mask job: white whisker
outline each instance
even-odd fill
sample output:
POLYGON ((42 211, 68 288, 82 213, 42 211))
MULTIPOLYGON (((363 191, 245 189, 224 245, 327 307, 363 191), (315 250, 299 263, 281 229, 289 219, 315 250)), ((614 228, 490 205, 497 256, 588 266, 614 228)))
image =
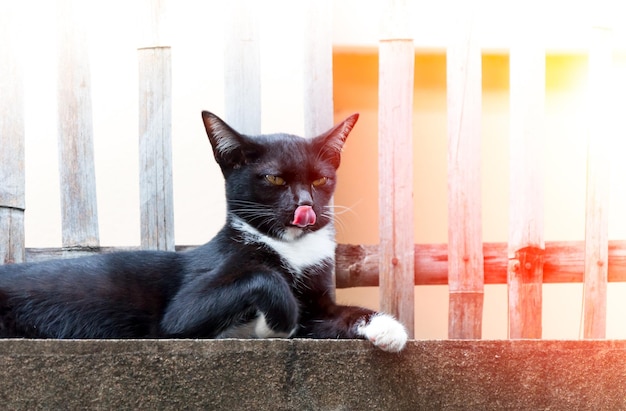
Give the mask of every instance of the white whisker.
POLYGON ((347 213, 350 213, 354 216, 358 217, 358 214, 354 211, 354 207, 360 203, 360 200, 352 206, 346 206, 334 204, 325 206, 322 214, 333 222, 338 232, 339 231, 345 232, 347 228, 347 224, 342 220, 341 216, 347 213))

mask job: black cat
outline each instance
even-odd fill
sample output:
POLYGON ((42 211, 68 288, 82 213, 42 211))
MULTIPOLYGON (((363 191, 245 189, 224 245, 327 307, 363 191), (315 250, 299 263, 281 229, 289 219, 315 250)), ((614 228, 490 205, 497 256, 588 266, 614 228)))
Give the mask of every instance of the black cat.
POLYGON ((365 338, 386 351, 401 351, 407 340, 406 328, 390 316, 363 308, 335 304, 332 291, 335 246, 332 209, 329 203, 335 187, 341 149, 359 115, 353 115, 324 134, 312 139, 285 134, 246 136, 238 133, 215 115, 203 111, 202 116, 215 158, 225 177, 227 204, 227 222, 209 243, 187 252, 130 251, 80 258, 0 266, 0 337, 65 338, 237 338, 295 337, 318 338, 365 338))

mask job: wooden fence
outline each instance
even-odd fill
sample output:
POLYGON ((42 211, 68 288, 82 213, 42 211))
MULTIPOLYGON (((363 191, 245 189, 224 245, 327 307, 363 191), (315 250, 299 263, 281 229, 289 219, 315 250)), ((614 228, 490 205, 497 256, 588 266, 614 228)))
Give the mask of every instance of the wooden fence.
MULTIPOLYGON (((379 98, 380 241, 378 246, 340 244, 337 249, 336 287, 380 286, 381 308, 397 316, 413 332, 413 285, 449 284, 449 338, 481 338, 484 284, 508 284, 509 338, 541 338, 542 283, 584 282, 584 338, 605 338, 607 281, 626 281, 626 241, 608 241, 606 208, 608 200, 607 126, 602 95, 611 55, 609 30, 595 28, 589 56, 594 138, 589 141, 585 240, 574 242, 546 242, 543 237, 541 147, 545 83, 545 52, 537 39, 527 38, 510 49, 510 135, 511 165, 510 228, 508 243, 484 243, 482 237, 480 170, 481 50, 473 31, 471 10, 459 14, 458 31, 447 48, 449 233, 447 244, 414 244, 412 181, 412 125, 414 41, 408 35, 409 18, 404 1, 389 1, 384 12, 379 53, 379 98)), ((8 263, 113 251, 99 246, 94 172, 89 69, 80 21, 73 18, 72 0, 64 0, 59 27, 59 148, 63 166, 61 170, 63 242, 60 249, 24 249, 24 128, 22 78, 9 32, 10 4, 0 11, 0 220, 0 262, 8 263)), ((141 248, 173 250, 185 247, 174 247, 171 130, 171 48, 162 45, 159 22, 163 16, 160 1, 154 1, 146 14, 151 18, 144 45, 138 49, 140 118, 141 248)), ((226 117, 235 127, 248 133, 259 133, 261 112, 258 33, 253 1, 234 1, 225 55, 226 117)), ((303 58, 305 136, 312 136, 332 126, 332 36, 328 18, 331 0, 309 2, 305 11, 306 33, 303 58)))

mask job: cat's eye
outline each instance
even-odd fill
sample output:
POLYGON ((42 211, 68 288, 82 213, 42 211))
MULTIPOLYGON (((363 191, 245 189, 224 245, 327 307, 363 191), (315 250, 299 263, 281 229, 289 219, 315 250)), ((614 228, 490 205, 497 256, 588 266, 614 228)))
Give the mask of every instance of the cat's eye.
POLYGON ((265 175, 265 179, 272 184, 278 186, 283 186, 287 183, 286 182, 282 177, 274 175, 265 175))
POLYGON ((312 184, 315 187, 326 185, 328 181, 328 178, 326 177, 322 177, 313 181, 312 184))

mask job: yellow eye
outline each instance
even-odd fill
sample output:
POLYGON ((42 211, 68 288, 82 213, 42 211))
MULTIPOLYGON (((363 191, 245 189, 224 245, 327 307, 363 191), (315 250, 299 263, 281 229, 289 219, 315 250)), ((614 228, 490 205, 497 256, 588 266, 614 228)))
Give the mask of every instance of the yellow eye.
POLYGON ((326 177, 322 177, 318 179, 317 179, 312 182, 312 185, 316 187, 322 186, 328 183, 328 178, 326 177))
POLYGON ((286 184, 286 182, 282 177, 273 175, 265 175, 265 179, 272 184, 278 186, 282 186, 286 184))

